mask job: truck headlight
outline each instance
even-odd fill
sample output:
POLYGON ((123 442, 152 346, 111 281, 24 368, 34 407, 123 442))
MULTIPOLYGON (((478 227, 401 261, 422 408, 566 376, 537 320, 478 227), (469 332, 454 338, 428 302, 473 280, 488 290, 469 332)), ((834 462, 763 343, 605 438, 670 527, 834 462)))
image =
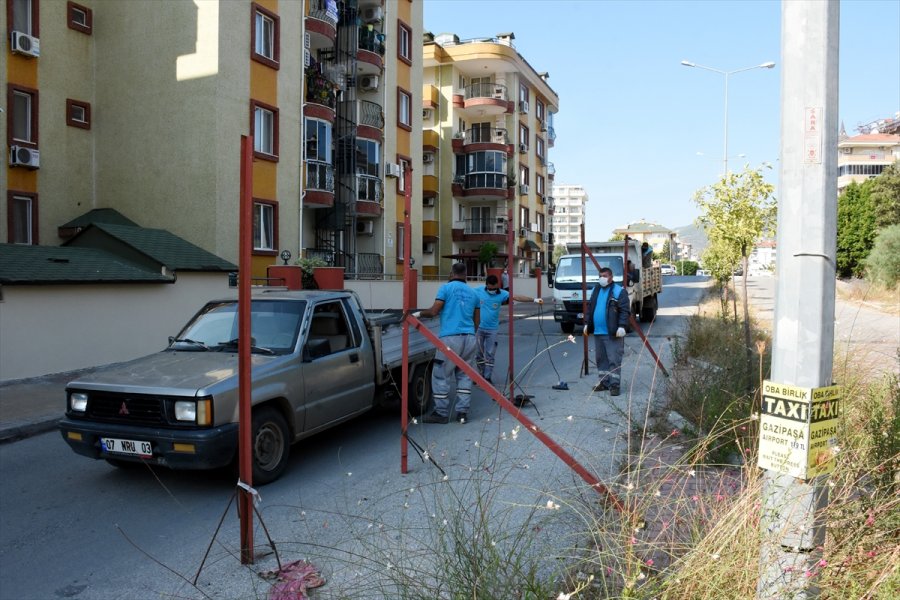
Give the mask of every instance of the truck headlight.
POLYGON ((558 310, 560 311, 565 310, 565 306, 563 302, 555 302, 554 305, 554 310, 558 310))
POLYGON ((72 392, 69 397, 69 403, 70 409, 74 412, 85 412, 87 407, 88 400, 88 396, 86 393, 78 392, 72 392))
POLYGON ((175 417, 177 421, 193 422, 199 425, 208 425, 212 422, 211 399, 205 398, 197 400, 180 400, 175 402, 174 411, 175 417))

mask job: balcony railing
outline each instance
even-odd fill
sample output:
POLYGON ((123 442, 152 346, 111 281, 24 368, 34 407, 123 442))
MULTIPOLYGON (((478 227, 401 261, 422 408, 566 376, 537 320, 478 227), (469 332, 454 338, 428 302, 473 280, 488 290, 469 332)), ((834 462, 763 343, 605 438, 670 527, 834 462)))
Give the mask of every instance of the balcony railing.
POLYGON ((358 35, 358 48, 361 50, 366 50, 384 56, 385 52, 385 43, 384 45, 385 36, 383 33, 365 28, 360 28, 358 35))
POLYGON ((483 173, 472 173, 465 175, 463 186, 467 189, 485 188, 494 189, 507 189, 507 175, 500 173, 485 172, 483 173))
POLYGON ((312 0, 311 5, 310 16, 317 19, 324 21, 336 27, 338 22, 337 3, 332 1, 330 2, 326 0, 312 0))
POLYGON ((383 199, 383 181, 377 177, 366 175, 357 175, 357 200, 372 202, 380 204, 383 199))
POLYGON ((498 222, 495 216, 487 218, 483 218, 467 219, 462 222, 464 225, 464 234, 505 234, 506 231, 504 222, 498 222))
POLYGON ((354 274, 359 277, 370 277, 380 275, 383 273, 382 255, 375 253, 357 253, 356 258, 356 269, 354 274))
POLYGON ((507 87, 502 84, 483 82, 478 82, 465 87, 465 99, 480 98, 489 98, 506 101, 507 99, 507 87))
POLYGON ((549 140, 553 141, 556 139, 556 135, 555 130, 553 126, 548 126, 547 129, 547 136, 549 140))
POLYGON ((506 129, 500 128, 492 128, 475 127, 468 129, 465 133, 464 144, 477 143, 485 143, 508 144, 508 134, 506 129))
POLYGON ((547 162, 546 165, 547 174, 550 175, 555 175, 555 168, 554 163, 550 162, 547 162))
POLYGON ((306 101, 327 106, 333 110, 335 107, 334 85, 323 74, 316 72, 311 72, 306 79, 306 101))
POLYGON ((384 115, 382 107, 378 104, 374 102, 363 100, 356 100, 342 102, 343 113, 351 120, 360 125, 370 126, 379 129, 384 129, 384 115))
POLYGON ((332 165, 324 162, 313 160, 307 160, 306 183, 306 189, 311 190, 319 190, 333 193, 335 188, 334 183, 334 170, 332 165))

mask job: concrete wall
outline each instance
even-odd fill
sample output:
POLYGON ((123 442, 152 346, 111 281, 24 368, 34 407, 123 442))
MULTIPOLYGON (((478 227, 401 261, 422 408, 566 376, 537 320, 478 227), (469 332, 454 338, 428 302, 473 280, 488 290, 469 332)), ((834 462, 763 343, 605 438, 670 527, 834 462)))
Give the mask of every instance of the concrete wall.
POLYGON ((237 289, 228 287, 226 274, 179 273, 176 284, 97 284, 42 286, 3 286, 0 310, 0 381, 20 379, 131 359, 163 349, 166 345, 168 336, 175 335, 206 301, 218 297, 235 297, 237 289))

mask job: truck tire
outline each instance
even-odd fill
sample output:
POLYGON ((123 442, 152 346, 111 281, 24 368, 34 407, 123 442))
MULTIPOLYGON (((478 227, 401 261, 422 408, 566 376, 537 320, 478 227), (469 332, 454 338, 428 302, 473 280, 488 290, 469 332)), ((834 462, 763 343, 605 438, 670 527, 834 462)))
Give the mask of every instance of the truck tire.
POLYGON ((408 385, 408 411, 411 416, 416 417, 425 413, 429 410, 432 401, 431 380, 431 362, 426 363, 421 363, 414 368, 411 379, 408 385))
POLYGON ((560 325, 562 333, 571 334, 575 331, 575 323, 571 322, 563 322, 560 325))
POLYGON ((640 320, 645 323, 652 322, 655 318, 658 306, 658 300, 656 295, 654 295, 650 298, 645 300, 640 315, 640 320))
POLYGON ((253 411, 251 437, 253 480, 253 485, 264 485, 278 479, 286 467, 290 451, 291 438, 287 424, 282 414, 272 406, 263 406, 253 411))

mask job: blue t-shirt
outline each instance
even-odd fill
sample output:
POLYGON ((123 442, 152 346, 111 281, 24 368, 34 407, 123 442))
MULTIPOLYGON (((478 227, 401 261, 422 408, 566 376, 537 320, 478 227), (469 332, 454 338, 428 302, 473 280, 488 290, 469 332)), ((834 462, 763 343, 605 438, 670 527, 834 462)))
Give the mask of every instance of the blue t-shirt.
POLYGON ((474 334, 475 330, 473 317, 475 309, 480 305, 474 290, 465 283, 458 280, 453 280, 441 286, 437 292, 436 299, 441 300, 444 304, 440 314, 441 322, 439 337, 463 334, 474 334))
POLYGON ((502 290, 495 294, 489 293, 485 285, 475 290, 477 296, 480 304, 480 319, 479 330, 490 331, 496 331, 499 327, 499 316, 501 307, 509 298, 509 292, 502 290))
POLYGON ((610 291, 613 286, 608 286, 599 288, 597 300, 593 316, 594 330, 594 334, 599 335, 608 335, 606 315, 607 307, 610 291))

